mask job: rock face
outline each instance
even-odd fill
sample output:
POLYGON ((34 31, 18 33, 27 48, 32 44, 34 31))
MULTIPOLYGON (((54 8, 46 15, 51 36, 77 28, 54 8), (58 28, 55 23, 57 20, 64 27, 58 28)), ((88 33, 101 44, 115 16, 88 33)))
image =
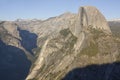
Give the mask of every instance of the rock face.
POLYGON ((87 7, 82 7, 80 8, 81 12, 81 24, 83 21, 83 28, 85 26, 89 26, 87 27, 92 26, 94 28, 96 28, 108 31, 110 32, 110 28, 109 28, 106 20, 104 16, 94 7, 86 6, 87 7), (82 16, 83 16, 83 17, 82 18, 82 16))
MULTIPOLYGON (((38 34, 38 47, 35 54, 36 55, 36 59, 32 65, 30 72, 26 79, 27 80, 111 80, 109 79, 114 80, 114 79, 119 80, 120 78, 118 74, 120 73, 118 72, 114 72, 117 76, 113 74, 112 73, 114 69, 118 69, 119 71, 119 63, 113 63, 118 60, 119 60, 118 55, 119 55, 119 51, 117 45, 117 44, 114 40, 113 36, 111 35, 111 31, 103 15, 94 7, 89 6, 85 6, 80 8, 78 15, 66 15, 61 15, 61 16, 49 19, 40 24, 44 27, 49 29, 45 32, 41 33, 42 37, 38 34), (88 64, 89 65, 93 66, 90 64, 96 64, 95 66, 89 68, 88 64), (47 31, 49 31, 51 31, 50 32, 49 36, 45 33, 48 33, 47 31), (79 66, 80 70, 76 71, 75 67, 76 68, 78 68, 79 66), (52 32, 50 28, 52 24, 53 25, 52 30, 52 32), (113 75, 113 77, 110 77, 110 75, 113 75), (96 65, 101 65, 100 67, 96 65), (60 25, 61 26, 63 27, 61 29, 60 25), (111 64, 107 64, 108 63, 112 63, 111 64), (88 66, 88 68, 86 67, 84 66, 88 66), (106 65, 104 65, 102 64, 106 64, 106 65)), ((42 27, 39 28, 43 29, 42 27)))
POLYGON ((10 22, 1 22, 0 27, 0 34, 1 34, 0 38, 7 44, 18 47, 19 45, 20 47, 19 42, 18 40, 20 39, 19 34, 18 30, 17 32, 17 27, 14 23, 10 22), (13 39, 12 40, 12 38, 13 38, 13 39), (15 41, 12 41, 13 40, 15 41))
POLYGON ((78 16, 77 19, 78 17, 77 21, 77 25, 74 27, 76 27, 75 30, 75 35, 78 36, 81 30, 84 30, 81 28, 85 28, 83 29, 91 27, 93 28, 100 29, 107 32, 111 32, 111 31, 105 18, 95 7, 91 6, 84 6, 86 7, 81 7, 79 10, 78 16))

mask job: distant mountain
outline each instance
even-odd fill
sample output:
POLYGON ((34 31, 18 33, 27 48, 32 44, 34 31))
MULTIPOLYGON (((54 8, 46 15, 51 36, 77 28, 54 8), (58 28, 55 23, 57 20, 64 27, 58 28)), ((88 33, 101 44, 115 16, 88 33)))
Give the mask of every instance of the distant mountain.
POLYGON ((120 27, 120 19, 116 19, 112 20, 109 20, 108 22, 111 27, 115 26, 116 27, 120 27))
POLYGON ((120 37, 120 19, 112 19, 114 20, 109 20, 108 23, 114 35, 120 37))

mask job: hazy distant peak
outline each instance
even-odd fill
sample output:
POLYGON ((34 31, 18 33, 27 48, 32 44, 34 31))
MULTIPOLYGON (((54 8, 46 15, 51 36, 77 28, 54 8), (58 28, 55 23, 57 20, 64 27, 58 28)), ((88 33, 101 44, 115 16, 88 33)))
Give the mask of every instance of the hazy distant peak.
POLYGON ((86 5, 88 6, 81 6, 80 9, 81 7, 88 8, 97 8, 94 6, 86 5))
POLYGON ((25 21, 43 21, 39 19, 17 19, 16 21, 18 22, 25 21))
POLYGON ((118 19, 111 19, 107 21, 120 21, 120 18, 116 18, 118 19))

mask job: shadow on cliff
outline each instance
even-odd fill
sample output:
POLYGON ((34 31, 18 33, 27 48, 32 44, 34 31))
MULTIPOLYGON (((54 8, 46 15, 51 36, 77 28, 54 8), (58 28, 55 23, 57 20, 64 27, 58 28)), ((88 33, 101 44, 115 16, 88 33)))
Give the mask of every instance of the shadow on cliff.
POLYGON ((29 52, 33 55, 33 53, 32 49, 37 48, 37 38, 38 36, 34 33, 30 33, 30 32, 26 30, 22 30, 19 28, 18 27, 19 34, 22 40, 21 41, 21 45, 29 52))
POLYGON ((67 73, 67 75, 65 75, 65 77, 61 80, 120 80, 120 62, 115 62, 113 63, 108 64, 96 65, 89 65, 85 67, 81 68, 78 68, 74 69, 67 73))
POLYGON ((7 45, 2 41, 0 39, 0 80, 25 80, 25 79, 28 74, 30 67, 31 63, 27 58, 24 52, 23 50, 22 52, 22 50, 18 48, 13 46, 7 45))

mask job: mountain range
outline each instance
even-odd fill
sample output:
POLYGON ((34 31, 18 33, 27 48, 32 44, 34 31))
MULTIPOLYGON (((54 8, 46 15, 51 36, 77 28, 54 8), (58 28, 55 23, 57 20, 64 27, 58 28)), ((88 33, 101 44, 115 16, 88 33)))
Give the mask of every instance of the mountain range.
POLYGON ((78 13, 74 14, 69 12, 67 12, 59 16, 48 18, 50 19, 42 20, 36 20, 38 19, 30 20, 25 20, 19 19, 15 21, 0 21, 0 79, 3 80, 120 80, 120 25, 120 20, 109 20, 108 22, 98 9, 92 6, 83 6, 79 8, 78 13))

